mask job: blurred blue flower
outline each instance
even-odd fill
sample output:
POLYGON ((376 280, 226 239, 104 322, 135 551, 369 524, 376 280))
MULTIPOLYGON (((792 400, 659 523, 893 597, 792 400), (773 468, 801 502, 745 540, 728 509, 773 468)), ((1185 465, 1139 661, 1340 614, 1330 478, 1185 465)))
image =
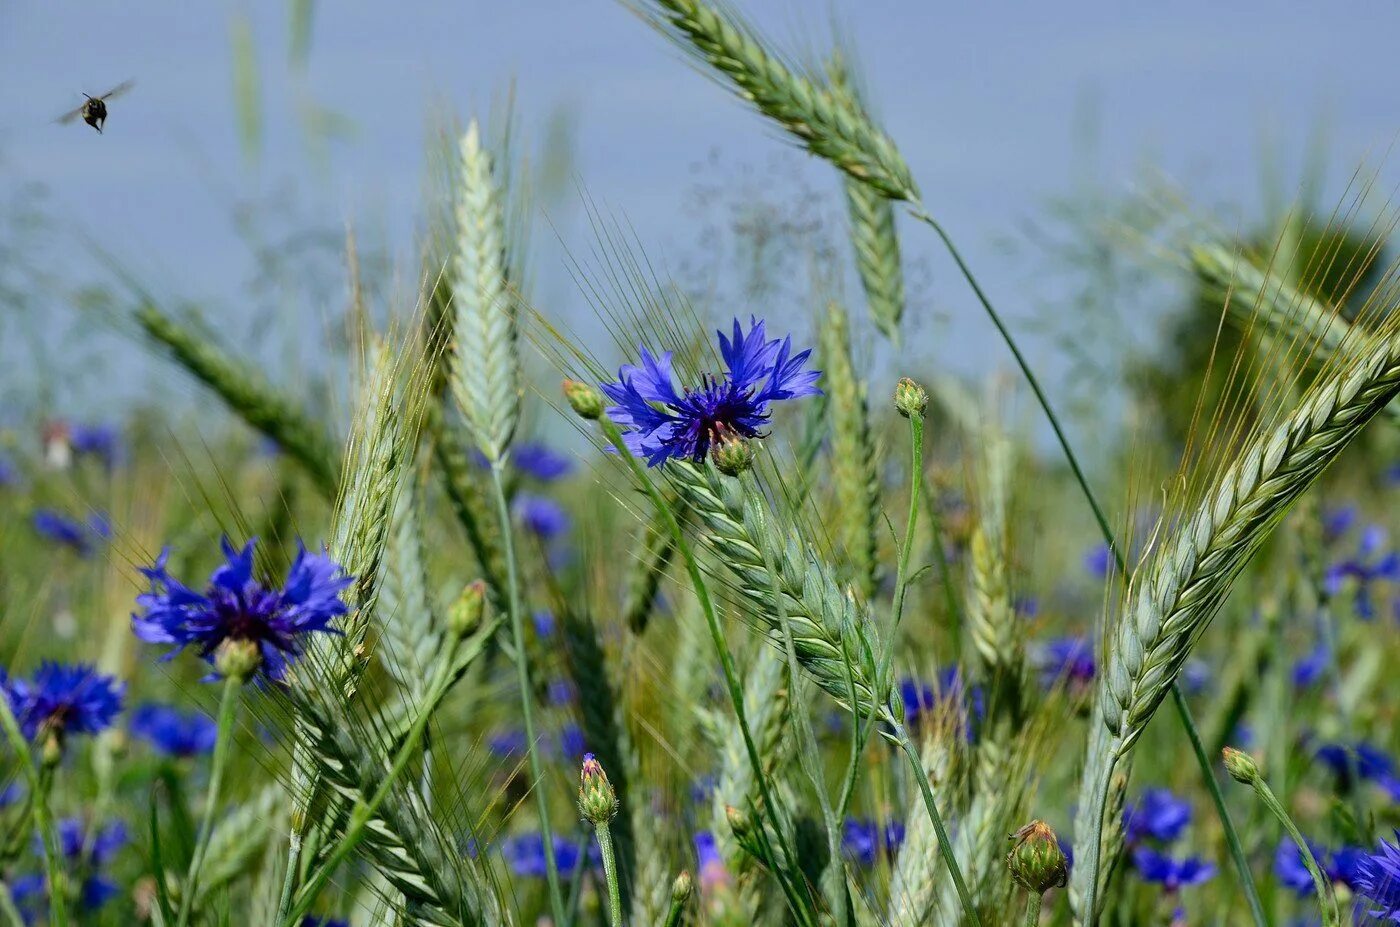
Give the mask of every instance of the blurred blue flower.
POLYGON ((32 526, 39 535, 49 541, 73 549, 79 556, 88 557, 93 551, 97 542, 110 536, 110 525, 105 516, 95 515, 86 523, 77 520, 50 509, 37 509, 32 516, 32 526))
POLYGON ((542 482, 552 482, 569 475, 574 469, 574 460, 542 443, 524 443, 514 448, 511 453, 511 463, 524 474, 542 482))
POLYGON ((552 499, 527 493, 519 493, 512 504, 516 515, 525 529, 543 539, 547 540, 552 539, 568 531, 571 525, 570 518, 562 506, 552 499))
POLYGON ((577 691, 571 680, 557 676, 547 684, 547 699, 550 704, 557 707, 566 706, 574 703, 577 699, 577 691))
POLYGON ((1400 780, 1396 776, 1396 765, 1394 759, 1375 745, 1365 742, 1357 742, 1353 744, 1337 743, 1326 743, 1316 749, 1315 758, 1331 771, 1335 778, 1337 791, 1349 792, 1355 784, 1354 778, 1376 783, 1396 800, 1400 800, 1400 780))
POLYGON ((1353 504, 1327 508, 1322 515, 1322 525, 1324 540, 1328 543, 1334 543, 1346 534, 1355 523, 1357 519, 1357 509, 1353 504))
MULTIPOLYGON (((516 875, 534 878, 544 878, 547 872, 544 839, 537 831, 506 838, 502 846, 503 856, 510 870, 516 875)), ((561 877, 568 878, 580 864, 581 850, 578 844, 555 834, 552 843, 555 858, 561 877)), ((589 867, 596 867, 600 860, 595 845, 590 842, 586 862, 589 867)))
POLYGON ((203 594, 186 587, 165 570, 170 550, 164 550, 154 565, 141 571, 151 581, 151 590, 136 597, 142 612, 132 616, 134 634, 146 642, 175 644, 167 659, 188 646, 198 647, 200 656, 212 664, 219 646, 226 641, 251 641, 258 647, 262 660, 259 672, 274 680, 282 680, 286 667, 302 653, 302 638, 312 632, 337 633, 329 624, 349 611, 340 594, 353 582, 329 556, 309 553, 301 544, 281 589, 268 588, 253 577, 253 540, 237 551, 225 537, 221 543, 225 563, 212 573, 203 594))
MULTIPOLYGON (((1316 861, 1331 882, 1349 887, 1355 887, 1361 861, 1366 857, 1366 851, 1360 848, 1343 846, 1334 852, 1309 840, 1308 847, 1316 861)), ((1275 854, 1273 870, 1281 883, 1300 897, 1307 897, 1315 894, 1315 885, 1304 863, 1301 851, 1293 840, 1286 838, 1280 842, 1275 854)))
POLYGON ((1086 571, 1093 577, 1099 579, 1106 578, 1109 574, 1112 563, 1111 553, 1106 543, 1101 542, 1090 547, 1083 557, 1083 564, 1086 571))
POLYGON ((1316 685, 1322 678, 1326 670, 1330 656, 1325 645, 1320 644, 1307 655, 1295 662, 1291 674, 1292 682, 1295 688, 1306 689, 1316 685))
POLYGON ((699 884, 702 890, 710 889, 730 881, 730 876, 713 835, 709 830, 695 832, 693 839, 698 865, 699 884))
MULTIPOLYGON (((127 828, 120 822, 114 822, 93 833, 89 839, 82 821, 72 818, 60 821, 57 826, 59 847, 71 880, 75 879, 79 887, 78 904, 82 911, 89 913, 97 911, 121 892, 117 884, 100 871, 128 841, 127 828)), ((36 923, 44 918, 48 903, 47 877, 38 873, 13 879, 10 892, 30 923, 36 923)), ((42 858, 43 852, 42 844, 36 834, 34 854, 42 858)))
POLYGON ((1072 689, 1083 689, 1095 679, 1096 667, 1093 643, 1086 637, 1064 637, 1048 641, 1043 647, 1038 661, 1043 684, 1049 687, 1066 683, 1072 689))
POLYGON ((6 681, 5 688, 13 711, 25 736, 32 739, 41 734, 52 734, 60 738, 73 734, 95 734, 109 727, 121 710, 125 687, 113 677, 99 673, 92 664, 66 665, 44 660, 31 680, 15 679, 6 681))
POLYGON ((752 318, 747 333, 735 318, 731 339, 718 331, 720 353, 728 368, 725 376, 705 375, 700 386, 677 394, 673 381, 671 351, 655 358, 646 347, 641 347, 641 366, 626 365, 619 369, 618 382, 602 384, 602 390, 614 404, 606 411, 622 429, 628 448, 654 467, 669 459, 704 460, 713 444, 725 437, 757 438, 771 419, 771 403, 821 393, 815 384, 821 372, 802 370, 811 352, 791 353, 791 338, 768 340, 764 323, 752 318))
POLYGON ((349 922, 345 920, 328 917, 323 917, 308 915, 303 917, 299 927, 349 927, 349 922))
POLYGON ((111 469, 121 462, 124 450, 119 428, 109 423, 90 425, 80 425, 72 427, 69 438, 71 449, 76 456, 91 456, 97 458, 107 469, 111 469))
POLYGON ((904 826, 897 822, 890 822, 882 826, 868 819, 848 818, 843 824, 842 853, 860 866, 871 866, 882 852, 892 856, 902 844, 905 834, 904 826))
POLYGON ((1133 867, 1144 881, 1161 884, 1165 892, 1173 893, 1182 888, 1201 884, 1213 877, 1217 869, 1214 865, 1196 857, 1176 859, 1145 846, 1137 846, 1132 853, 1133 867))
POLYGON ((537 636, 543 639, 552 637, 556 628, 556 618, 550 610, 536 610, 532 616, 532 622, 537 636))
MULTIPOLYGON (((1400 848, 1381 839, 1375 851, 1362 857, 1358 862, 1354 887, 1357 893, 1374 905, 1369 911, 1370 916, 1400 924, 1400 848)), ((1400 831, 1395 831, 1396 840, 1400 843, 1400 831)))
POLYGON ((506 758, 524 755, 529 747, 525 732, 520 729, 510 729, 492 734, 487 740, 488 749, 495 755, 506 758))
POLYGON ((17 485, 20 479, 20 474, 18 469, 7 456, 0 455, 0 487, 7 487, 17 485))
POLYGON ((564 726, 559 733, 559 745, 563 758, 570 761, 578 761, 586 751, 586 743, 585 736, 581 728, 576 724, 571 723, 564 726))
POLYGON ((183 712, 171 706, 148 704, 141 706, 133 712, 129 726, 132 734, 148 742, 158 751, 171 757, 186 758, 211 752, 217 738, 217 726, 214 721, 199 711, 183 712))
POLYGON ((1143 792, 1137 801, 1126 806, 1123 811, 1123 825, 1127 842, 1133 844, 1149 839, 1165 843, 1173 842, 1181 835, 1190 822, 1193 810, 1188 802, 1178 798, 1166 788, 1152 788, 1143 792))
POLYGON ((1371 524, 1363 532, 1354 556, 1331 564, 1324 573, 1323 588, 1330 597, 1339 594, 1350 579, 1355 583, 1354 608, 1357 616, 1365 620, 1372 620, 1376 614, 1371 587, 1374 583, 1400 581, 1400 551, 1384 550, 1387 541, 1384 528, 1371 524))
POLYGON ((1200 659, 1191 659, 1184 665, 1181 675, 1181 686, 1185 693, 1194 695, 1199 694, 1207 688, 1211 679, 1210 668, 1200 659))

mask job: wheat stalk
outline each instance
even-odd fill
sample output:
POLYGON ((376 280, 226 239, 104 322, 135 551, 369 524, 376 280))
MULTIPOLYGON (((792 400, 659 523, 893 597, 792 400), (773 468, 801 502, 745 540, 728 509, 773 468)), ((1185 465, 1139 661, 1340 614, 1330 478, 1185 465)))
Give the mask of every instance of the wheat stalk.
POLYGON ((322 494, 329 498, 336 496, 340 458, 328 436, 297 403, 277 390, 250 366, 228 355, 210 340, 147 303, 134 310, 134 319, 151 339, 165 348, 174 361, 221 397, 228 406, 252 427, 273 441, 305 470, 322 494))
POLYGON ((430 594, 424 553, 415 469, 405 468, 404 483, 399 489, 390 524, 387 564, 380 587, 380 608, 383 615, 379 653, 386 668, 415 702, 422 697, 431 667, 443 643, 442 627, 430 594))
POLYGON ((623 613, 625 622, 634 635, 643 635, 658 604, 660 585, 676 552, 675 543, 664 521, 654 513, 645 526, 637 551, 628 565, 623 613))
POLYGON ((1400 335, 1390 331, 1344 356, 1338 354, 1301 403, 1275 427, 1256 433, 1191 511, 1154 550, 1134 579, 1119 619, 1110 634, 1095 701, 1098 718, 1090 737, 1075 826, 1075 844, 1086 848, 1086 860, 1074 868, 1071 895, 1081 919, 1092 924, 1098 913, 1088 909, 1088 898, 1099 894, 1094 878, 1103 878, 1116 860, 1116 841, 1104 840, 1107 866, 1099 860, 1102 825, 1110 808, 1120 803, 1125 776, 1115 776, 1116 766, 1128 763, 1135 743, 1183 667, 1195 643, 1222 604, 1235 577, 1289 507, 1306 490, 1367 423, 1400 392, 1400 335))
POLYGON ((827 405, 831 444, 829 460, 835 495, 834 527, 857 587, 867 601, 873 599, 878 581, 877 529, 880 506, 874 444, 871 433, 865 387, 857 375, 852 355, 849 322, 844 309, 837 303, 831 302, 823 323, 820 340, 823 362, 823 383, 829 398, 827 405))
POLYGON ((473 120, 461 142, 461 175, 457 206, 457 242, 453 262, 453 340, 450 383, 452 392, 477 445, 492 462, 502 461, 518 423, 521 391, 516 306, 510 287, 504 200, 491 155, 482 145, 479 128, 473 120))
POLYGON ((804 75, 768 51, 751 30, 732 10, 696 0, 630 0, 632 6, 665 36, 726 77, 737 94, 782 126, 812 152, 836 165, 852 177, 873 187, 886 197, 916 202, 919 196, 910 171, 892 141, 861 110, 818 81, 804 75))

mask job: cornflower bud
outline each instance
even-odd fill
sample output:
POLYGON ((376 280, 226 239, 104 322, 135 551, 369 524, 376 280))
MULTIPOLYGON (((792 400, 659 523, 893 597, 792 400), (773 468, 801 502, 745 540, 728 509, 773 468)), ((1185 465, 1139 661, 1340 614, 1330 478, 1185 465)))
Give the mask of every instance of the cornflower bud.
POLYGON ((1007 865, 1013 881, 1019 886, 1038 895, 1042 894, 1052 888, 1065 886, 1068 879, 1068 861, 1053 830, 1043 822, 1037 820, 1025 825, 1008 838, 1016 842, 1007 858, 1007 865))
POLYGON ((911 378, 903 377, 898 382, 895 389, 894 399, 896 408, 902 416, 908 418, 916 416, 921 418, 925 416, 929 400, 928 394, 925 388, 911 378))
POLYGON ((724 474, 734 478, 752 467, 755 457, 755 453, 751 442, 735 435, 725 435, 712 447, 711 456, 716 467, 724 474))
POLYGON ((600 391, 588 384, 570 379, 564 379, 562 388, 567 401, 576 414, 587 420, 596 420, 602 416, 604 409, 604 399, 600 391))
POLYGON ((1227 746, 1222 752, 1224 764, 1231 777, 1242 784, 1253 785, 1259 780, 1260 772, 1257 762, 1247 753, 1227 746))
POLYGON ((474 631, 479 625, 485 610, 486 589, 483 581, 477 580, 466 586, 448 611, 448 625, 451 632, 459 637, 465 637, 474 631))
POLYGON ((583 758, 578 806, 583 818, 595 825, 607 824, 617 813, 619 804, 614 790, 609 781, 603 768, 592 753, 586 753, 583 758))

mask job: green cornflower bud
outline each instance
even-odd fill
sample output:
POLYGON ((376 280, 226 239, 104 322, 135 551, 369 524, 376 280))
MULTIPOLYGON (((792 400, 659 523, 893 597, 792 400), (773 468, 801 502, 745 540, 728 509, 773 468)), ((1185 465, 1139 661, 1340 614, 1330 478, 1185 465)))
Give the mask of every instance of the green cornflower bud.
POLYGON ((755 457, 755 453, 751 442, 740 437, 732 435, 725 435, 712 448, 711 457, 715 465, 724 474, 734 478, 752 467, 755 457))
POLYGON ((219 644, 215 652, 214 666, 219 675, 243 683, 250 679, 262 664, 262 654, 257 642, 249 639, 228 638, 219 644))
POLYGON ((485 609, 486 589, 483 581, 477 580, 466 586, 448 611, 448 626, 450 631, 459 637, 465 637, 471 633, 479 626, 485 609))
POLYGON ((1259 780, 1260 772, 1257 762, 1247 753, 1227 746, 1222 752, 1224 764, 1231 777, 1242 784, 1253 785, 1259 780))
POLYGON ((619 802, 603 768, 592 753, 586 753, 583 758, 578 807, 584 819, 596 825, 607 824, 618 812, 619 802))
POLYGON ((569 379, 564 379, 563 384, 563 391, 567 401, 574 411, 581 417, 588 420, 595 420, 601 417, 605 407, 604 398, 600 391, 591 385, 582 382, 569 379))
POLYGON ((911 378, 903 377, 898 382, 895 389, 894 399, 896 408, 902 416, 908 418, 916 416, 921 418, 925 416, 929 400, 928 394, 925 388, 911 378))
POLYGON ((731 830, 738 839, 742 840, 752 831, 752 820, 747 812, 734 806, 726 806, 726 817, 731 830))
POLYGON ((688 899, 693 889, 693 881, 688 871, 682 870, 673 882, 671 896, 673 903, 682 904, 688 899))
POLYGON ((1007 865, 1013 881, 1019 886, 1038 895, 1042 894, 1052 888, 1066 886, 1068 878, 1068 861, 1053 830, 1043 822, 1037 820, 1025 825, 1008 838, 1016 841, 1007 858, 1007 865))

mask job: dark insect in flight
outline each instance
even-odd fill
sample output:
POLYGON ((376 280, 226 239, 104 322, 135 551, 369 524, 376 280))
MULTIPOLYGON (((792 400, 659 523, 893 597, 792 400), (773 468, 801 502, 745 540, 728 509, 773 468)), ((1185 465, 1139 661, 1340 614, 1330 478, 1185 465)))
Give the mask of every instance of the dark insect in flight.
POLYGON ((127 80, 101 96, 92 96, 84 93, 85 100, 83 104, 60 117, 57 121, 61 123, 70 123, 80 118, 87 124, 95 129, 101 134, 107 115, 106 101, 125 93, 133 86, 134 81, 127 80))

